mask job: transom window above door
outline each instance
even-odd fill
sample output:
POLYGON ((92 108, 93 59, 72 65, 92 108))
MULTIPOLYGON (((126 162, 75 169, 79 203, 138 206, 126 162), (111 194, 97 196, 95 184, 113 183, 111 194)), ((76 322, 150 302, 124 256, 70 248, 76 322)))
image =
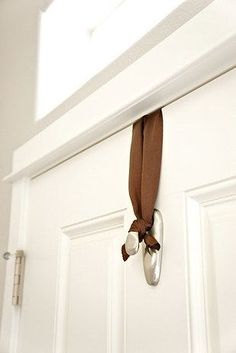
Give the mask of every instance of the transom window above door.
POLYGON ((53 110, 89 80, 123 53, 156 25, 184 0, 171 0, 167 1, 153 0, 85 0, 54 0, 49 2, 49 6, 41 12, 40 27, 37 88, 37 100, 36 119, 40 119, 53 110))

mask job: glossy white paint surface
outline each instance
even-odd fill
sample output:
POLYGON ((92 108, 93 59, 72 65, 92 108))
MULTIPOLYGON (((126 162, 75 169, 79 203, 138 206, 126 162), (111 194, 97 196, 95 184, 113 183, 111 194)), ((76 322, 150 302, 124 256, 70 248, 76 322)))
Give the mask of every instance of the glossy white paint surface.
POLYGON ((92 352, 96 347, 99 352, 109 351, 111 344, 116 348, 118 352, 123 350, 123 302, 122 297, 124 282, 124 267, 121 259, 120 244, 123 240, 124 233, 124 213, 123 209, 126 205, 127 196, 126 192, 129 142, 130 144, 130 134, 125 131, 100 144, 71 160, 47 173, 33 180, 30 187, 29 208, 30 219, 27 234, 30 234, 26 247, 26 251, 28 266, 25 273, 24 302, 22 308, 18 346, 18 350, 24 352, 30 351, 39 352, 76 352, 80 341, 80 349, 92 352), (115 147, 115 151, 110 148, 110 142, 115 147), (114 174, 117 181, 114 188, 114 174), (34 325, 30 322, 33 316, 34 325), (88 340, 86 332, 91 336, 88 340), (44 186, 42 191, 42 180, 44 186), (92 194, 89 198, 88 192, 92 194))
POLYGON ((15 180, 23 175, 36 175, 68 157, 81 151, 133 122, 140 116, 167 104, 226 71, 236 65, 235 53, 236 49, 236 1, 223 2, 216 0, 189 21, 120 73, 66 113, 59 119, 14 152, 13 174, 9 176, 8 180, 15 180))
MULTIPOLYGON (((40 15, 52 0, 23 0, 19 2, 0 0, 0 31, 1 35, 0 48, 0 81, 1 101, 0 108, 1 124, 0 139, 1 143, 0 158, 0 180, 0 248, 2 252, 6 252, 9 232, 11 185, 8 185, 1 180, 11 171, 13 151, 42 130, 88 96, 146 53, 206 7, 213 0, 192 0, 185 2, 169 16, 156 26, 145 36, 116 60, 83 86, 54 111, 42 120, 36 122, 35 118, 38 59, 38 48, 40 15)), ((0 317, 5 273, 5 263, 0 257, 0 317)), ((70 127, 65 130, 70 132, 70 127)), ((100 2, 95 1, 99 6, 100 2)), ((76 38, 76 47, 78 41, 76 38)), ((111 2, 108 0, 110 6, 111 2)))
MULTIPOLYGON (((103 131, 104 123, 95 125, 86 136, 77 131, 76 138, 85 138, 81 145, 91 147, 42 174, 31 178, 50 163, 59 162, 74 150, 74 145, 56 136, 58 143, 54 157, 48 149, 47 140, 55 127, 56 134, 59 125, 64 123, 64 128, 73 127, 73 121, 62 120, 21 148, 15 166, 14 183, 10 242, 9 251, 22 247, 27 255, 23 303, 21 308, 11 308, 10 301, 13 269, 10 262, 8 266, 0 346, 3 353, 65 353, 84 352, 139 353, 232 353, 236 346, 235 335, 235 259, 233 250, 235 246, 235 230, 236 120, 235 92, 236 88, 236 73, 235 68, 163 108, 164 124, 163 156, 159 197, 155 206, 162 211, 164 226, 163 266, 160 284, 153 288, 147 285, 144 278, 141 251, 125 264, 121 261, 120 248, 133 217, 128 199, 127 182, 131 129, 127 128, 97 144, 99 133, 103 131), (38 146, 44 141, 46 146, 43 154, 38 146), (26 168, 27 157, 32 158, 26 168), (27 155, 30 150, 32 146, 31 156, 27 155)), ((233 23, 232 27, 225 43, 233 48, 233 23)), ((133 109, 137 109, 137 115, 141 114, 137 95, 133 109)), ((195 72, 192 65, 189 73, 195 72)))
MULTIPOLYGON (((127 180, 131 128, 124 130, 30 181, 15 183, 12 218, 12 248, 18 242, 13 236, 19 228, 18 245, 24 248, 27 257, 22 308, 10 309, 7 294, 11 286, 11 267, 9 263, 5 301, 5 315, 11 312, 12 322, 8 334, 2 336, 1 343, 5 351, 14 352, 74 353, 79 350, 85 353, 96 352, 156 353, 157 349, 162 353, 214 353, 231 353, 235 346, 235 296, 234 269, 235 226, 236 166, 235 162, 236 144, 233 132, 236 127, 234 94, 236 87, 236 71, 232 70, 163 109, 164 127, 163 161, 159 197, 156 206, 162 213, 164 224, 163 262, 161 280, 157 287, 149 287, 144 278, 141 251, 125 264, 121 261, 120 248, 132 218, 128 199, 127 180), (156 344, 146 338, 155 336, 156 344), (17 215, 19 223, 14 213, 17 209, 22 211, 17 215), (220 97, 219 104, 215 97, 220 97)), ((9 321, 5 318, 5 328, 9 321)))

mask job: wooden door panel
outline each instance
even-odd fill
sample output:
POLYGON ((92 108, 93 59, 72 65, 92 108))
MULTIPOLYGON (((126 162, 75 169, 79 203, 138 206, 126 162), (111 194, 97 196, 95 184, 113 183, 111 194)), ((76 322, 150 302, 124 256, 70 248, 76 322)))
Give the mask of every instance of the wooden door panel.
POLYGON ((190 332, 191 344, 193 352, 198 352, 200 349, 205 352, 229 353, 234 351, 236 344, 235 336, 236 320, 236 312, 235 297, 236 287, 234 279, 235 277, 235 259, 234 252, 236 223, 235 217, 236 205, 236 178, 231 179, 214 183, 186 192, 186 223, 187 227, 186 238, 187 259, 190 312, 190 332))
POLYGON ((233 352, 236 345, 236 306, 234 298, 236 293, 235 276, 235 240, 236 222, 235 218, 236 206, 236 179, 234 178, 221 182, 196 190, 192 193, 193 198, 198 202, 199 208, 199 213, 195 212, 195 217, 198 217, 199 227, 198 239, 200 240, 199 264, 202 269, 203 273, 202 283, 203 287, 206 337, 210 352, 233 352))
POLYGON ((185 245, 185 227, 182 221, 184 205, 183 193, 175 193, 177 194, 166 195, 155 205, 160 209, 162 213, 164 229, 163 240, 163 252, 161 278, 157 287, 151 287, 146 283, 143 272, 142 252, 131 259, 127 265, 127 352, 132 353, 156 353, 157 351, 161 353, 189 353, 189 345, 188 338, 189 332, 186 281, 185 245), (149 339, 142 338, 144 333, 149 339))
POLYGON ((122 352, 124 343, 124 267, 120 259, 120 244, 123 238, 124 230, 124 210, 62 228, 62 236, 60 248, 60 262, 58 272, 57 312, 55 352, 63 352, 74 353, 80 350, 86 353, 95 352, 122 352))
POLYGON ((234 190, 230 196, 218 199, 206 208, 204 220, 204 230, 203 237, 207 235, 205 240, 206 244, 205 254, 206 272, 206 299, 210 342, 212 351, 225 353, 232 352, 236 349, 236 304, 235 300, 236 296, 235 244, 236 224, 236 181, 235 179, 234 190))
MULTIPOLYGON (((22 306, 17 312, 11 353, 74 353, 78 351, 85 353, 97 352, 118 353, 232 353, 235 349, 235 307, 234 302, 236 288, 234 284, 235 212, 236 140, 233 135, 236 130, 235 82, 236 70, 232 71, 207 84, 163 109, 164 123, 164 138, 160 190, 156 207, 162 211, 164 227, 163 263, 160 283, 154 288, 147 285, 144 277, 141 251, 124 264, 121 259, 120 248, 133 217, 128 196, 128 172, 131 129, 127 128, 30 181, 24 209, 24 219, 27 226, 20 243, 26 254, 25 280, 22 306)), ((15 184, 16 207, 20 202, 20 192, 15 184)), ((19 217, 13 208, 17 223, 19 217)))
POLYGON ((173 103, 163 109, 164 123, 164 133, 162 165, 159 197, 156 206, 161 210, 164 224, 164 238, 161 280, 157 288, 149 288, 143 280, 142 256, 141 252, 127 264, 127 351, 133 353, 154 352, 167 353, 177 352, 182 353, 232 353, 236 347, 235 332, 235 310, 234 301, 235 287, 233 283, 235 276, 235 260, 231 254, 236 245, 234 236, 236 224, 234 199, 236 194, 235 176, 236 172, 235 156, 236 152, 236 113, 235 96, 236 70, 233 70, 173 103), (217 201, 221 218, 221 232, 217 217, 209 217, 211 211, 216 210, 217 201), (157 344, 153 344, 152 339, 143 340, 144 331, 148 337, 155 337, 157 344), (223 250, 223 239, 230 237, 228 244, 223 250), (209 243, 208 250, 204 249, 203 239, 209 243), (208 253, 210 249, 214 249, 219 254, 208 253), (231 276, 226 274, 231 266, 231 276), (208 224, 210 228, 202 228, 204 224, 208 224), (228 300, 228 307, 224 304, 224 300, 228 300), (227 203, 229 196, 231 201, 227 203), (205 261, 209 261, 208 267, 205 261))
POLYGON ((30 184, 27 217, 27 231, 24 247, 26 255, 25 280, 19 332, 17 343, 18 352, 31 353, 73 353, 79 350, 85 353, 93 352, 96 348, 96 352, 122 352, 124 343, 124 269, 120 249, 127 227, 125 223, 127 202, 127 180, 129 156, 130 134, 131 130, 128 128, 75 157, 32 180, 30 184))
POLYGON ((235 137, 236 121, 236 101, 235 97, 236 85, 236 69, 234 69, 208 83, 189 94, 172 103, 163 108, 164 124, 164 134, 162 167, 160 191, 160 195, 174 193, 179 191, 183 191, 202 186, 215 181, 229 178, 234 176, 236 172, 236 141, 235 137))

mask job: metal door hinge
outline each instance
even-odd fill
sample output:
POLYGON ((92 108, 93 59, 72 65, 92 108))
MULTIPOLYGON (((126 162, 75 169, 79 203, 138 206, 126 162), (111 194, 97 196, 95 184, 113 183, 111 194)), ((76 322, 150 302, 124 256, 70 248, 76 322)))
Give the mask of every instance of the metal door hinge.
POLYGON ((12 303, 13 305, 17 305, 21 304, 22 294, 23 279, 24 265, 24 260, 25 258, 23 250, 17 250, 15 256, 15 261, 14 280, 13 284, 12 303))
MULTIPOLYGON (((21 304, 22 294, 23 282, 24 268, 25 258, 24 251, 22 250, 16 250, 15 255, 14 253, 15 258, 14 277, 13 283, 12 302, 13 305, 17 305, 21 304)), ((9 260, 13 255, 12 253, 7 252, 2 255, 5 260, 9 260)))

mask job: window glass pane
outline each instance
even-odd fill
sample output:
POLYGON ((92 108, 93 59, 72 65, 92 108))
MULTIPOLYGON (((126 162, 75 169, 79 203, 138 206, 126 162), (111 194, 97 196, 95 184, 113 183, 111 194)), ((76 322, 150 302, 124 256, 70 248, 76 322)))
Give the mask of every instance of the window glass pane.
POLYGON ((39 49, 38 70, 37 119, 42 118, 77 90, 88 80, 114 60, 138 40, 180 4, 184 0, 171 0, 167 1, 155 0, 85 0, 54 0, 41 16, 39 49))

